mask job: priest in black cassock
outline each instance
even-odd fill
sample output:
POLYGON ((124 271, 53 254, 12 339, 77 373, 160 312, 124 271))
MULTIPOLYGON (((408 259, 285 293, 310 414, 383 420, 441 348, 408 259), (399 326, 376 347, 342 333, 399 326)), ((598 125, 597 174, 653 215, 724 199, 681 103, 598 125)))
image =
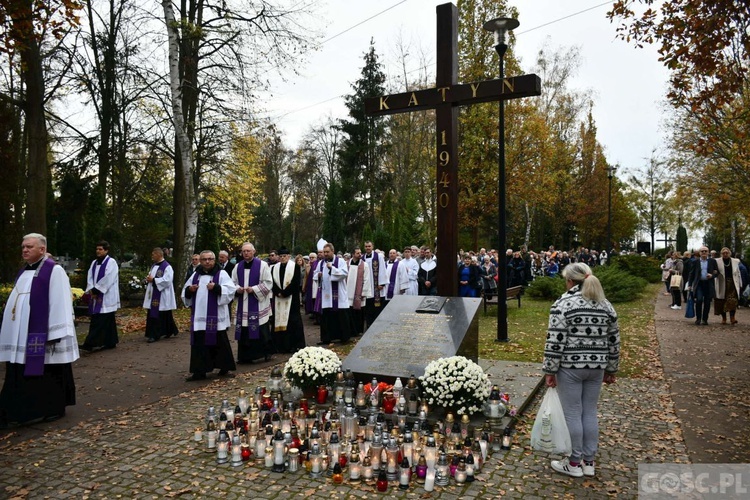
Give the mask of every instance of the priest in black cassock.
POLYGON ((270 267, 273 281, 274 319, 274 331, 272 337, 278 351, 289 353, 295 352, 305 347, 304 329, 300 309, 301 270, 297 264, 290 260, 290 251, 283 247, 278 250, 280 262, 270 267))
POLYGON ((80 357, 73 319, 72 297, 69 280, 64 270, 51 259, 45 258, 47 241, 43 234, 31 233, 24 237, 22 245, 22 257, 27 264, 19 273, 5 308, 0 333, 0 361, 6 362, 4 384, 0 393, 0 427, 7 427, 10 422, 25 423, 39 419, 46 421, 56 420, 64 415, 66 406, 75 405, 75 386, 71 364, 80 357))
POLYGON ((191 310, 191 345, 190 368, 191 376, 186 381, 205 380, 208 372, 219 369, 219 376, 233 377, 229 370, 236 370, 232 350, 227 335, 227 329, 231 324, 228 306, 234 297, 236 288, 230 277, 218 266, 213 252, 204 250, 200 255, 200 266, 187 281, 182 290, 182 300, 191 310))
POLYGON ((347 343, 351 337, 352 325, 349 310, 349 303, 347 289, 348 264, 343 259, 336 256, 333 245, 326 242, 323 246, 323 257, 317 261, 315 271, 315 282, 317 283, 316 310, 321 316, 320 340, 319 345, 330 343, 333 339, 338 339, 343 343, 347 343))
POLYGON ((148 343, 156 342, 162 337, 168 338, 179 333, 173 317, 173 311, 177 307, 174 289, 174 272, 172 267, 164 258, 164 253, 161 248, 157 247, 152 250, 151 256, 153 263, 152 267, 146 279, 146 291, 144 297, 143 308, 147 310, 147 318, 145 334, 148 343))
POLYGON ((119 268, 115 259, 111 258, 108 254, 111 245, 103 240, 96 243, 96 258, 91 264, 88 272, 86 292, 91 293, 91 300, 89 304, 90 319, 89 332, 80 349, 91 352, 95 348, 112 349, 116 347, 119 341, 115 313, 120 307, 119 276, 119 268))

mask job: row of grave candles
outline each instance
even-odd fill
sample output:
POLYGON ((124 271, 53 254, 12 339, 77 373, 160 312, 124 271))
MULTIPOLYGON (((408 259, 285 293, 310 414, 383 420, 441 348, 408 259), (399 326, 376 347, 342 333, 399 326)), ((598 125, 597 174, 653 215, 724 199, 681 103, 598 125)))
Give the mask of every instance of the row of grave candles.
POLYGON ((407 419, 405 412, 398 410, 390 416, 383 411, 366 411, 359 415, 355 407, 341 403, 321 412, 304 398, 298 404, 288 403, 283 411, 278 399, 266 398, 261 387, 261 406, 250 400, 243 389, 234 408, 225 399, 218 413, 212 407, 208 410, 205 429, 195 429, 195 442, 205 442, 205 450, 216 454, 216 462, 239 467, 253 459, 275 472, 296 472, 303 468, 313 477, 330 476, 334 482, 343 482, 345 473, 352 482, 375 480, 378 488, 388 488, 388 481, 399 481, 399 487, 407 489, 413 477, 429 492, 435 485, 444 486, 452 479, 457 483, 471 482, 486 460, 490 450, 510 449, 512 439, 508 428, 502 436, 493 431, 488 419, 482 428, 471 429, 468 416, 464 415, 459 422, 449 412, 444 422, 439 420, 433 425, 427 424, 427 405, 421 404, 417 418, 407 419))

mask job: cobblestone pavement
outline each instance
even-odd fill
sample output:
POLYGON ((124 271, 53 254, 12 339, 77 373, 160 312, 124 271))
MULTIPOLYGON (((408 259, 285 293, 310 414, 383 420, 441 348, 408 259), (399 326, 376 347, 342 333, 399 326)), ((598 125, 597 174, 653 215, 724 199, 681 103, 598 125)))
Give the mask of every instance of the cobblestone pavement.
MULTIPOLYGON (((38 438, 3 450, 0 494, 10 498, 159 498, 177 496, 184 498, 286 498, 302 496, 320 498, 364 498, 377 496, 373 486, 333 485, 329 479, 311 479, 302 473, 275 474, 254 464, 240 468, 215 464, 215 458, 192 440, 192 430, 201 423, 207 404, 218 404, 222 398, 234 396, 240 387, 251 387, 267 379, 268 369, 229 382, 217 381, 207 386, 96 421, 58 432, 52 431, 38 438)), ((687 457, 666 385, 662 382, 624 380, 606 389, 602 396, 602 432, 600 456, 596 478, 575 480, 552 473, 548 466, 549 456, 529 450, 527 433, 528 425, 521 423, 513 450, 492 455, 474 483, 463 487, 436 488, 432 495, 437 498, 490 498, 505 496, 510 498, 599 497, 603 495, 632 499, 637 493, 637 463, 686 461, 687 457)), ((388 496, 403 498, 423 497, 425 491, 414 485, 407 493, 392 487, 388 496)))
MULTIPOLYGON (((596 478, 572 479, 552 472, 548 462, 555 457, 530 450, 528 434, 541 397, 536 396, 525 417, 518 423, 513 449, 492 455, 475 482, 464 486, 437 487, 431 495, 415 484, 405 493, 392 485, 387 495, 377 493, 372 485, 333 485, 330 479, 312 479, 303 473, 275 474, 254 463, 237 468, 216 464, 214 457, 193 441, 193 430, 202 423, 207 406, 220 404, 222 399, 234 399, 240 388, 251 389, 268 379, 269 367, 238 374, 236 379, 215 380, 203 385, 186 385, 184 392, 116 412, 102 411, 102 418, 78 422, 70 428, 46 427, 23 441, 0 438, 0 498, 260 498, 370 498, 384 496, 396 498, 590 498, 633 498, 637 496, 637 466, 643 462, 689 462, 689 455, 682 433, 684 413, 678 419, 668 379, 619 379, 617 384, 604 387, 600 403, 600 447, 596 478)), ((533 366, 514 366, 516 383, 527 391, 538 373, 533 366)), ((482 362, 489 371, 498 374, 508 366, 495 362, 482 362)))

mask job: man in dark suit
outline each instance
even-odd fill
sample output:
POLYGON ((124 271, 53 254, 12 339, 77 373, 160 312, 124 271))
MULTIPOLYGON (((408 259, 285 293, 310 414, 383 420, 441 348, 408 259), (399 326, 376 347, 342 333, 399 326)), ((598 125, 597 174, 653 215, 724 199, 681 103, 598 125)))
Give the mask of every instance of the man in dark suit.
POLYGON ((703 246, 699 249, 700 257, 692 266, 688 280, 690 289, 693 293, 695 304, 695 311, 696 315, 695 320, 696 325, 707 325, 711 301, 714 297, 715 293, 715 289, 714 280, 719 273, 718 266, 716 260, 709 257, 709 251, 707 247, 703 246))
POLYGON ((232 271, 235 265, 230 261, 228 252, 223 250, 219 252, 218 260, 219 258, 219 267, 227 272, 231 277, 232 271))
POLYGON ((188 267, 186 272, 185 281, 189 280, 200 265, 200 258, 199 254, 193 254, 191 258, 191 263, 188 267))

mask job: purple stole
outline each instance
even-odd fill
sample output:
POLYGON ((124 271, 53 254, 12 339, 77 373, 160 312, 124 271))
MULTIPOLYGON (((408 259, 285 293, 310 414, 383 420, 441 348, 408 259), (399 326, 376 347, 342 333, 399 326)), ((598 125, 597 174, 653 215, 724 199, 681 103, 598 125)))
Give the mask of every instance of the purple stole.
POLYGON ((386 300, 390 300, 393 298, 395 282, 397 274, 397 270, 399 263, 397 259, 391 267, 390 280, 388 287, 386 296, 386 300))
MULTIPOLYGON (((29 302, 30 306, 25 361, 24 376, 28 377, 35 376, 42 376, 44 372, 45 346, 48 336, 49 312, 49 296, 51 276, 55 263, 52 259, 44 259, 37 269, 32 281, 29 302)), ((21 269, 16 280, 22 275, 25 269, 21 269)))
MULTIPOLYGON (((218 298, 211 290, 207 290, 207 306, 205 332, 205 345, 214 347, 217 343, 218 311, 218 298)), ((191 309, 191 345, 195 344, 193 336, 194 330, 194 322, 196 305, 197 289, 196 294, 193 298, 191 309)), ((193 273, 192 285, 198 285, 202 275, 197 271, 193 273)), ((212 279, 214 283, 219 287, 221 269, 219 267, 217 272, 212 279)))
MULTIPOLYGON (((259 308, 259 303, 255 294, 248 294, 248 309, 247 313, 248 329, 248 334, 250 339, 260 339, 259 308)), ((260 279, 261 261, 257 258, 253 258, 250 264, 250 269, 248 286, 253 286, 258 284, 260 279)), ((241 333, 244 304, 244 300, 238 300, 236 317, 235 340, 241 340, 241 333)), ((239 286, 244 288, 246 286, 244 282, 244 272, 246 268, 246 261, 242 260, 237 266, 237 277, 239 286)))
POLYGON ((357 276, 357 280, 355 284, 355 288, 353 301, 352 308, 356 310, 361 310, 362 302, 362 293, 364 277, 364 265, 365 263, 363 259, 360 259, 359 264, 357 264, 358 271, 357 276))
MULTIPOLYGON (((148 284, 152 287, 152 295, 150 307, 148 316, 155 319, 159 317, 159 311, 161 292, 158 288, 153 281, 148 284)), ((163 277, 165 269, 170 265, 165 259, 160 264, 158 264, 158 268, 155 274, 155 277, 163 277)))
MULTIPOLYGON (((93 283, 95 288, 98 281, 102 279, 105 275, 106 266, 110 257, 106 256, 99 268, 99 271, 97 276, 94 275, 94 269, 96 268, 96 264, 92 262, 91 271, 91 275, 93 283)), ((98 294, 94 297, 92 293, 92 299, 89 303, 89 310, 90 314, 97 314, 101 313, 102 306, 103 300, 103 295, 98 294)))
MULTIPOLYGON (((331 280, 332 294, 332 309, 337 311, 339 308, 338 300, 339 296, 338 290, 339 282, 331 280)), ((315 313, 322 313, 322 280, 321 278, 315 304, 315 313)), ((324 272, 326 260, 320 260, 320 272, 324 272)), ((333 261, 332 267, 338 267, 339 259, 337 255, 333 261)))

